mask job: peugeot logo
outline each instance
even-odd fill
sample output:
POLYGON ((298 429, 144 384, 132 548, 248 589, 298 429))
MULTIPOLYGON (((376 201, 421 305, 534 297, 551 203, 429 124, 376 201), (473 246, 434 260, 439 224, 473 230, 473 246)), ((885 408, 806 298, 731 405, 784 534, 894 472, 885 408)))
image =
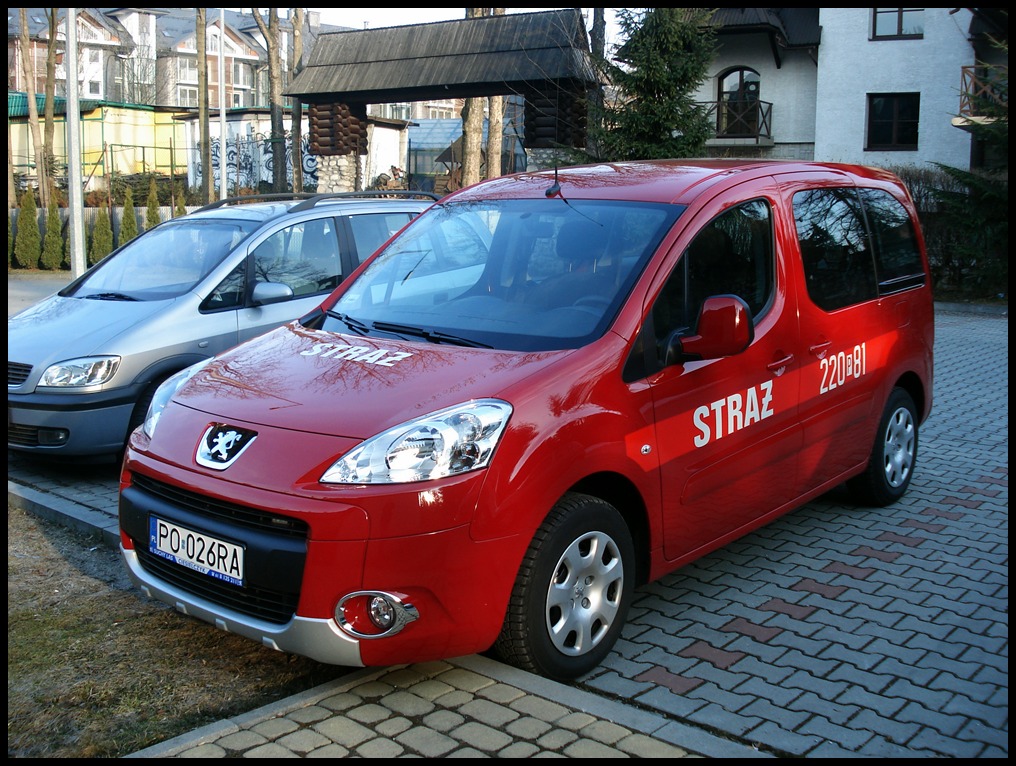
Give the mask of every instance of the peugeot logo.
POLYGON ((257 435, 255 431, 225 424, 216 423, 209 426, 199 442, 195 461, 200 465, 217 470, 223 470, 229 467, 255 439, 257 435))

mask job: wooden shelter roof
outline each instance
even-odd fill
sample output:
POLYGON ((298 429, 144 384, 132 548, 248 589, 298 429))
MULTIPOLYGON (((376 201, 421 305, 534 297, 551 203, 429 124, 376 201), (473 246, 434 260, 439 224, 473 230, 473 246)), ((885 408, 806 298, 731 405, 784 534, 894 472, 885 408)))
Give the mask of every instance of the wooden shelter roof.
POLYGON ((308 103, 341 102, 382 103, 525 93, 549 84, 577 83, 594 85, 597 81, 590 59, 589 42, 581 12, 577 9, 562 9, 544 12, 511 14, 432 23, 320 34, 307 64, 286 90, 286 96, 300 96, 308 103))

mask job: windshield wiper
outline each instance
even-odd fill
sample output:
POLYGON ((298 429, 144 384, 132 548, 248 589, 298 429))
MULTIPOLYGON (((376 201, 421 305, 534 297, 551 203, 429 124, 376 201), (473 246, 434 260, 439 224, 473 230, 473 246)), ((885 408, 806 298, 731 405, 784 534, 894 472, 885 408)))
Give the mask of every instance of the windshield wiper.
POLYGON ((344 323, 349 328, 360 335, 368 335, 370 328, 368 325, 343 313, 330 310, 326 312, 328 316, 335 318, 344 323))
POLYGON ((83 296, 84 298, 98 300, 131 301, 136 301, 140 299, 120 292, 104 292, 83 296))
POLYGON ((443 332, 412 326, 386 322, 373 322, 373 329, 378 331, 409 335, 422 338, 433 343, 445 343, 467 347, 480 348, 492 348, 492 346, 470 339, 443 332))

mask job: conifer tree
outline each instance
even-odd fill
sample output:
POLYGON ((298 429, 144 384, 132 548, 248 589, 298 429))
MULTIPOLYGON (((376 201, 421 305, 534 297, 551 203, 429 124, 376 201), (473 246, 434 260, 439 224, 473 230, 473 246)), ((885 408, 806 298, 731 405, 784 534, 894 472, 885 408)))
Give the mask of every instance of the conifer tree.
POLYGON ((174 217, 181 217, 186 215, 187 213, 185 206, 185 199, 186 191, 181 185, 176 196, 176 207, 174 213, 174 217))
POLYGON ((51 192, 49 196, 50 201, 47 210, 45 233, 43 241, 42 254, 40 260, 40 267, 45 270, 59 270, 62 266, 64 255, 64 241, 56 194, 51 192))
POLYGON ((138 228, 137 215, 133 198, 133 190, 131 186, 127 186, 124 199, 122 215, 119 234, 118 247, 122 246, 136 237, 139 233, 138 228))
POLYGON ((147 201, 147 206, 145 224, 146 231, 160 223, 161 219, 159 211, 159 203, 156 184, 154 177, 151 177, 147 201))
POLYGON ((25 269, 38 267, 41 253, 41 242, 37 208, 33 191, 29 189, 23 194, 17 221, 17 231, 15 241, 13 263, 14 268, 20 268, 25 269))
POLYGON ((88 265, 93 265, 105 258, 113 249, 113 236, 110 218, 107 207, 103 206, 98 208, 95 224, 93 228, 91 241, 88 254, 88 265))
POLYGON ((618 49, 614 62, 605 65, 619 96, 613 103, 605 104, 602 125, 594 136, 609 160, 693 157, 701 155, 711 130, 705 109, 696 102, 696 92, 715 56, 715 31, 711 21, 714 9, 698 8, 651 8, 647 9, 618 9, 617 17, 624 41, 618 49))

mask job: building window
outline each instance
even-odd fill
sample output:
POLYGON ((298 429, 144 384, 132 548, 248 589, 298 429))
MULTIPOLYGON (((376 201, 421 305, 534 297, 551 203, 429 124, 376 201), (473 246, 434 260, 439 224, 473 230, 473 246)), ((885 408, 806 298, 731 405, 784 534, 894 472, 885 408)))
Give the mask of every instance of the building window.
POLYGON ((178 96, 179 106, 186 107, 198 107, 198 92, 197 88, 189 87, 178 87, 178 96))
POLYGON ((177 59, 178 63, 178 80, 182 82, 196 83, 198 79, 197 60, 188 58, 182 57, 177 59))
POLYGON ((872 40, 901 39, 923 39, 924 8, 874 8, 873 12, 872 27, 872 40))
POLYGON ((754 136, 758 135, 759 114, 760 75, 750 68, 735 68, 721 75, 718 80, 719 89, 716 116, 717 122, 716 127, 717 137, 754 136))
POLYGON ((920 95, 916 93, 868 94, 868 104, 866 150, 891 150, 914 151, 918 150, 920 103, 920 95))
POLYGON ((101 96, 101 85, 98 81, 90 80, 88 83, 88 92, 89 96, 97 98, 101 96))

